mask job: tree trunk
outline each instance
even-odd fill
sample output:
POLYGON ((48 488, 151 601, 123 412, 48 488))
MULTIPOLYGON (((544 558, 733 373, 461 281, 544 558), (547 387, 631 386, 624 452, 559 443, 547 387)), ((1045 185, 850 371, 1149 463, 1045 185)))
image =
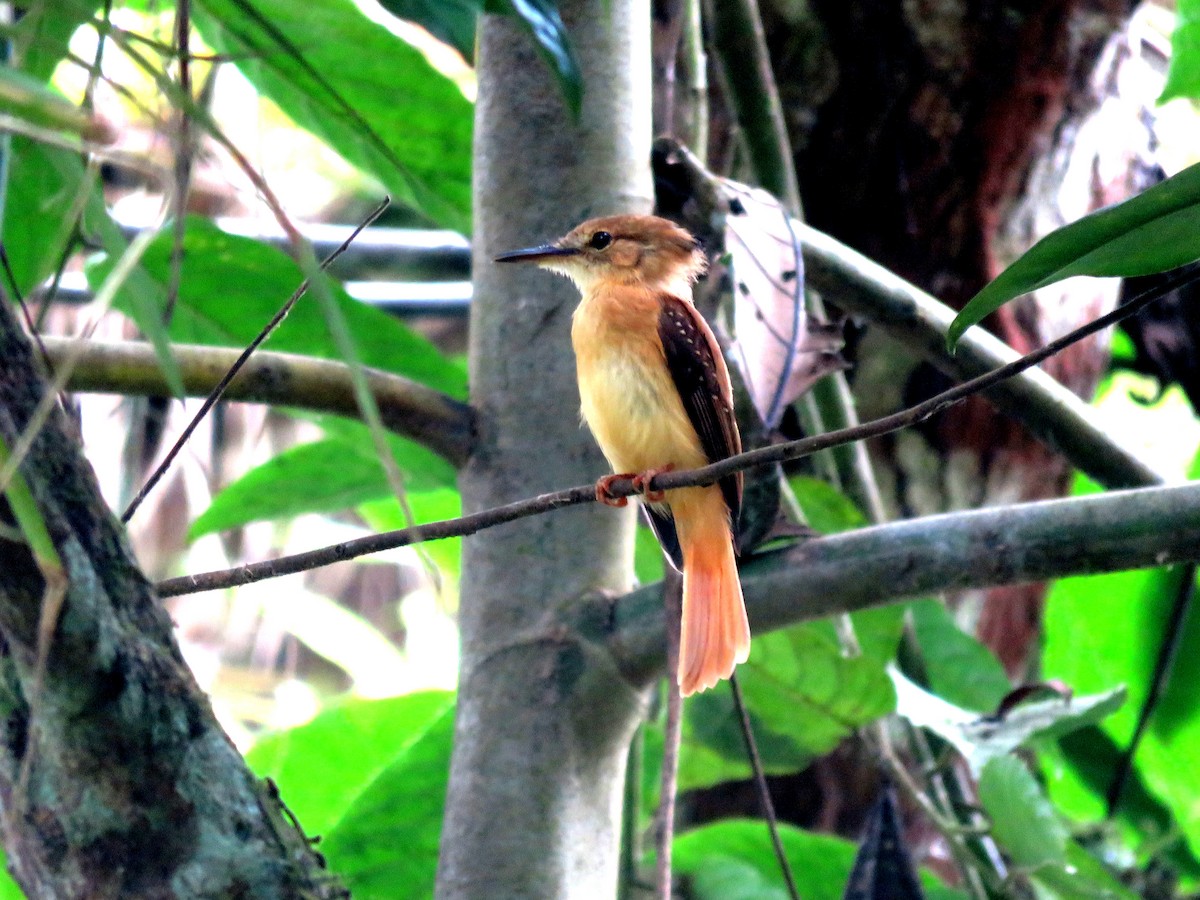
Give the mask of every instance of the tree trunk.
MULTIPOLYGON (((612 897, 616 885, 621 794, 628 741, 644 709, 646 690, 623 677, 600 642, 609 630, 610 601, 632 585, 633 507, 619 511, 591 505, 528 519, 476 535, 465 542, 460 618, 462 657, 456 729, 438 876, 439 897, 612 897)), ((478 447, 460 476, 465 511, 474 511, 600 476, 606 467, 589 434, 581 428, 568 328, 578 295, 566 281, 537 270, 495 267, 495 253, 553 239, 589 216, 651 211, 649 10, 647 0, 571 0, 560 5, 582 68, 585 91, 580 121, 574 122, 552 77, 530 38, 511 19, 484 16, 478 51, 479 98, 476 106, 474 248, 475 300, 472 306, 470 360, 473 404, 478 412, 478 447)))
MULTIPOLYGON (((68 587, 50 648, 44 681, 31 713, 43 579, 27 545, 0 534, 0 820, 9 867, 29 897, 150 898, 200 897, 305 898, 344 896, 302 835, 286 821, 278 796, 251 774, 222 730, 180 654, 169 619, 128 550, 123 530, 105 504, 69 421, 55 409, 20 468, 65 569, 68 587), (24 802, 16 786, 26 766, 24 802)), ((0 437, 11 451, 47 389, 9 303, 0 303, 0 437)), ((12 524, 11 508, 0 495, 0 521, 12 524)))

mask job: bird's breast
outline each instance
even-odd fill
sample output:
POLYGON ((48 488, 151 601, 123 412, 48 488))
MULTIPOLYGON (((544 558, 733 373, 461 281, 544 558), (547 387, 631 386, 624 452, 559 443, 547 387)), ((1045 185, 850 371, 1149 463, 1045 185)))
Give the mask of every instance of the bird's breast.
POLYGON ((582 414, 614 471, 635 473, 671 465, 681 469, 699 467, 707 462, 695 431, 688 418, 667 366, 658 332, 659 305, 655 297, 626 292, 628 297, 592 293, 583 299, 573 318, 572 339, 576 355, 582 414))

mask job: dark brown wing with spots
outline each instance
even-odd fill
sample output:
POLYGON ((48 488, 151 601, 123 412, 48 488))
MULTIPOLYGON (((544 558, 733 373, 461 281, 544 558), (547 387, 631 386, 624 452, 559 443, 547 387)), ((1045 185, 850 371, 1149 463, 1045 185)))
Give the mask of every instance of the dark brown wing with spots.
MULTIPOLYGON (((670 294, 664 294, 660 296, 661 310, 658 329, 668 367, 689 418, 699 437, 705 453, 712 463, 741 452, 741 442, 734 415, 730 380, 723 356, 710 328, 692 304, 670 294)), ((735 533, 742 495, 742 476, 740 472, 722 479, 719 483, 730 511, 735 533)))

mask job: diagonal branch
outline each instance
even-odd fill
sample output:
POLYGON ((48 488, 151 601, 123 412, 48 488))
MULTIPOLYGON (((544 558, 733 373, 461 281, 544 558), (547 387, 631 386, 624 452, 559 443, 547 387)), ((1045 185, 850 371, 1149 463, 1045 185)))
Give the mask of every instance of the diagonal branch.
MULTIPOLYGON (((1200 482, 1168 487, 1155 487, 932 516, 828 536, 751 559, 741 568, 743 591, 754 630, 762 632, 837 613, 852 612, 946 591, 1038 582, 1056 578, 1146 568, 1200 560, 1200 482)), ((625 671, 640 678, 662 673, 665 635, 659 586, 650 584, 616 601, 610 646, 625 671)))
MULTIPOLYGON (((260 350, 250 358, 223 394, 223 399, 275 404, 358 417, 348 366, 341 362, 300 355, 260 350)), ((394 374, 367 369, 368 383, 377 400, 384 424, 389 430, 414 440, 461 467, 471 449, 474 417, 470 407, 426 386, 394 374)), ((170 393, 151 345, 140 341, 104 342, 91 340, 84 345, 79 364, 66 385, 72 391, 119 393, 129 395, 162 396, 170 393)), ((171 345, 189 396, 208 396, 239 358, 240 350, 231 348, 175 344, 171 345)), ((51 364, 57 366, 72 344, 71 340, 46 336, 44 340, 51 364)))

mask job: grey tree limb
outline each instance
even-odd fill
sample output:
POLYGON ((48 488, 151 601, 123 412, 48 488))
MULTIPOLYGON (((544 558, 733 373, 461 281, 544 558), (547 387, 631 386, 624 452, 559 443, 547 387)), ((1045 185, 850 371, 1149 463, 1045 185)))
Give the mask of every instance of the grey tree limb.
MULTIPOLYGON (((791 549, 754 557, 741 568, 743 589, 753 630, 758 633, 837 613, 853 612, 944 591, 1046 581, 1050 579, 1162 566, 1182 562, 1200 562, 1200 483, 1185 483, 933 516, 872 527, 807 541, 791 549)), ((660 589, 652 584, 627 595, 616 604, 609 644, 623 671, 637 683, 663 674, 665 638, 660 589)))
MULTIPOLYGON (((226 399, 288 406, 359 417, 348 368, 344 363, 300 355, 260 350, 252 356, 224 394, 226 399)), ((421 443, 458 467, 467 459, 473 437, 474 418, 469 406, 421 384, 391 373, 370 369, 366 371, 385 425, 392 431, 421 443)), ((126 395, 167 396, 171 395, 150 344, 136 341, 109 342, 88 341, 66 387, 72 391, 117 393, 126 395)), ((229 369, 241 352, 235 348, 173 344, 172 349, 189 396, 207 396, 229 369)), ((46 335, 43 339, 52 365, 64 359, 76 341, 46 335)))

